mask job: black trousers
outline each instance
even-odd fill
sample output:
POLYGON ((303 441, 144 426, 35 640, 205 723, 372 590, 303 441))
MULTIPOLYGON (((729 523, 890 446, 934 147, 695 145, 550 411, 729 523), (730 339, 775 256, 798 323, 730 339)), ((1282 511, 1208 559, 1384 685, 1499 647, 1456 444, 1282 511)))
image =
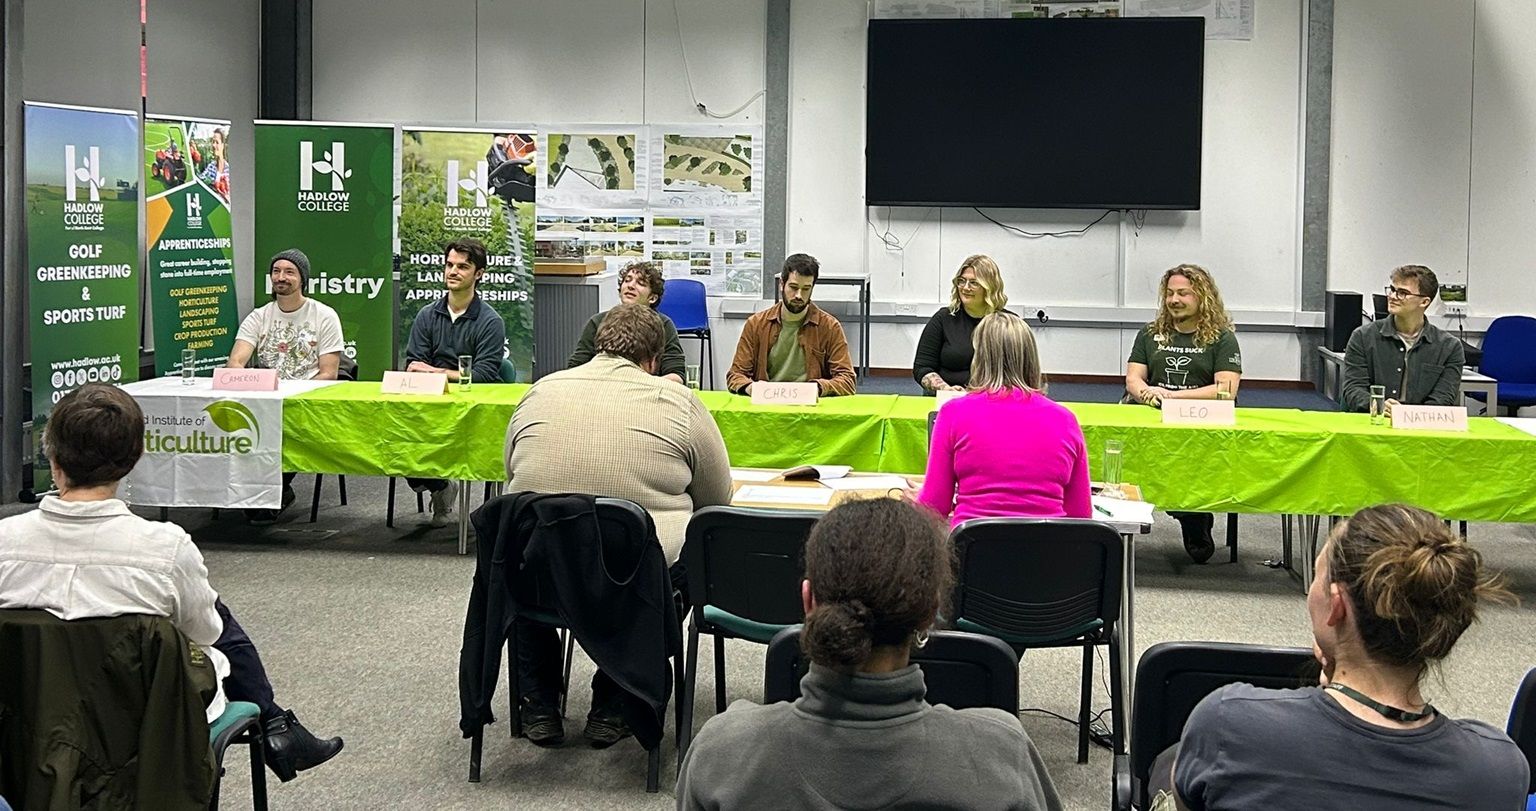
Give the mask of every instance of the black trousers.
POLYGON ((1214 525, 1214 514, 1210 513, 1188 512, 1168 512, 1169 515, 1179 521, 1186 537, 1198 536, 1213 529, 1214 525))
POLYGON ((414 490, 425 490, 433 493, 438 492, 447 487, 449 482, 447 480, 426 478, 410 477, 406 477, 407 484, 414 490))
MULTIPOLYGON (((552 627, 520 616, 515 621, 518 644, 517 661, 520 703, 535 703, 550 707, 558 707, 562 677, 561 658, 563 653, 557 631, 552 627)), ((616 714, 622 706, 623 690, 609 677, 599 669, 592 679, 592 709, 616 714)))
POLYGON ((229 661, 231 673, 224 681, 226 699, 244 701, 256 704, 261 709, 261 718, 265 720, 282 715, 286 711, 275 703, 273 690, 258 652, 254 644, 222 600, 215 601, 215 607, 223 622, 223 631, 213 647, 223 653, 229 661))

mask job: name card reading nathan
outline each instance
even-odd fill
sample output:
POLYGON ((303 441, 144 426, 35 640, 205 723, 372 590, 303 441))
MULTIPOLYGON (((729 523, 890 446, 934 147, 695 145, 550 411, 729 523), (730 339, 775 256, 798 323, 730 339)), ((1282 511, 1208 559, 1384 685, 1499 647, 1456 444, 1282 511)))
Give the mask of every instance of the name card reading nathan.
POLYGON ((1235 404, 1233 400, 1194 400, 1164 399, 1161 404, 1163 424, 1195 424, 1236 425, 1235 404))
POLYGON ((1468 430, 1468 413, 1465 406, 1447 406, 1407 405, 1399 404, 1392 407, 1392 426, 1399 429, 1455 431, 1464 432, 1468 430))
POLYGON ((752 385, 751 402, 755 405, 816 405, 818 393, 817 383, 809 382, 781 382, 757 381, 752 385))
POLYGON ((446 390, 447 375, 439 373, 385 371, 380 392, 387 394, 443 395, 446 390))
POLYGON ((275 369, 229 368, 217 368, 213 370, 212 387, 215 390, 248 391, 275 391, 278 387, 278 374, 275 369))

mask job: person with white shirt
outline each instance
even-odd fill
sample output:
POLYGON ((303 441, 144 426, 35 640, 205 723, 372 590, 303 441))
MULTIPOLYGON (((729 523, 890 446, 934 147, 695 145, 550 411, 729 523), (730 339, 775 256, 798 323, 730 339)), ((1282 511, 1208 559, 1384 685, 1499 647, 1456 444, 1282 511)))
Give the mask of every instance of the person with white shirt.
POLYGON ((143 452, 143 414, 135 400, 121 389, 105 384, 89 384, 62 397, 46 423, 44 442, 58 494, 44 497, 39 509, 0 520, 0 609, 43 609, 64 620, 139 614, 168 617, 189 640, 204 649, 219 676, 219 689, 206 711, 210 723, 222 713, 229 699, 256 703, 265 726, 267 763, 282 782, 335 756, 344 746, 341 738, 318 739, 299 722, 292 711, 278 706, 256 647, 210 585, 203 557, 187 532, 173 523, 148 521, 132 513, 126 503, 116 497, 118 482, 132 470, 143 452))
MULTIPOLYGON (((281 380, 337 380, 344 343, 340 318, 333 308, 305 295, 311 268, 307 255, 294 247, 275 254, 269 265, 269 287, 274 300, 253 310, 243 319, 227 362, 229 368, 259 367, 276 369, 281 380)), ((246 510, 253 525, 274 523, 280 510, 246 510)), ((297 498, 291 484, 295 474, 287 471, 283 478, 282 508, 289 506, 297 498)))

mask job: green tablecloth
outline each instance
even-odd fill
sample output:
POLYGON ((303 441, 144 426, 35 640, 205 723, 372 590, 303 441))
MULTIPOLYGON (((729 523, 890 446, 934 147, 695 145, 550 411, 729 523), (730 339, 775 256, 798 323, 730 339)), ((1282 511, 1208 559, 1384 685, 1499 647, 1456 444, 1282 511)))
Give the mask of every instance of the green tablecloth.
MULTIPOLYGON (((1106 438, 1125 442, 1123 478, 1141 485, 1146 499, 1164 508, 1220 512, 1346 514, 1369 504, 1400 500, 1418 504, 1452 519, 1536 523, 1536 438, 1489 419, 1472 419, 1469 433, 1402 431, 1371 425, 1365 415, 1273 409, 1238 409, 1238 426, 1163 426, 1159 412, 1143 406, 1067 403, 1082 424, 1095 475, 1106 438)), ((504 476, 502 450, 507 422, 528 385, 484 385, 439 397, 380 395, 378 383, 343 383, 284 400, 284 467, 289 470, 370 475, 421 475, 470 480, 499 480, 504 476)), ((879 394, 823 399, 816 407, 754 407, 747 398, 722 392, 701 392, 700 397, 719 423, 733 466, 783 468, 806 463, 846 464, 862 470, 921 474, 927 457, 927 421, 934 399, 879 394)))

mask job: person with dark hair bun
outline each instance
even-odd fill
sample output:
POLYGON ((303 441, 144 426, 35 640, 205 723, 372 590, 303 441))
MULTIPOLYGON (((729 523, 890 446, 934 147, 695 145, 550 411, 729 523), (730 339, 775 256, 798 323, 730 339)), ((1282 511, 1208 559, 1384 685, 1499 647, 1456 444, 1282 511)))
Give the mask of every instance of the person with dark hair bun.
POLYGON ((1485 570, 1478 552, 1431 513, 1410 505, 1392 504, 1363 509, 1335 528, 1318 557, 1306 601, 1322 673, 1319 687, 1274 691, 1237 683, 1215 691, 1196 707, 1186 724, 1173 769, 1173 784, 1180 807, 1190 809, 1248 809, 1263 808, 1520 809, 1525 805, 1529 767, 1521 751, 1501 730, 1481 721, 1447 718, 1421 692, 1425 674, 1447 656, 1484 601, 1510 600, 1500 577, 1485 570))
POLYGON ((1016 717, 998 709, 955 709, 927 704, 923 672, 909 660, 912 649, 922 645, 954 580, 952 549, 942 524, 928 511, 902 500, 877 499, 848 502, 833 509, 815 525, 806 543, 802 595, 806 616, 801 642, 811 664, 796 701, 763 706, 741 701, 706 723, 687 752, 676 789, 679 809, 795 808, 1061 809, 1061 804, 1041 757, 1016 717))

